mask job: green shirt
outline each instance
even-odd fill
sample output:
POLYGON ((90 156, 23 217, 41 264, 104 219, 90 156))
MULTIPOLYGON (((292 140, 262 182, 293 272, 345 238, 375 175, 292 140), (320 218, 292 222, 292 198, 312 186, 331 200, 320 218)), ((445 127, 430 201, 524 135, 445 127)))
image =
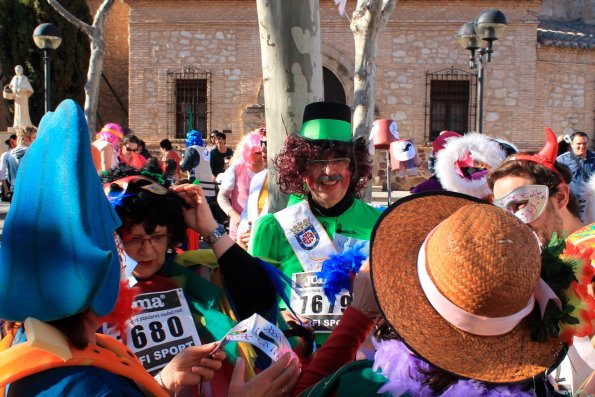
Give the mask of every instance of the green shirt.
MULTIPOLYGON (((256 221, 253 229, 251 243, 248 250, 252 255, 278 263, 280 270, 290 278, 292 274, 303 272, 304 270, 288 241, 282 228, 273 214, 267 214, 256 221)), ((381 213, 378 209, 372 207, 358 199, 354 199, 352 205, 340 215, 333 217, 317 215, 316 217, 326 231, 332 241, 339 229, 341 236, 369 242, 372 230, 381 213)), ((316 334, 316 341, 320 346, 328 337, 328 333, 316 334)), ((291 296, 291 287, 287 286, 285 292, 286 296, 291 296)), ((287 309, 286 304, 281 300, 280 309, 287 309)))
POLYGON ((369 360, 359 360, 346 365, 322 380, 313 386, 300 393, 299 397, 321 397, 331 395, 335 392, 337 397, 391 397, 391 394, 387 392, 379 394, 378 390, 385 384, 387 380, 381 373, 373 371, 372 367, 373 362, 369 360))
MULTIPOLYGON (((279 267, 289 278, 294 273, 304 271, 294 252, 286 238, 283 230, 275 218, 274 214, 268 214, 256 220, 253 230, 249 253, 258 257, 271 259, 279 263, 279 267)), ((359 199, 355 199, 350 207, 343 213, 336 217, 316 216, 332 241, 340 224, 341 234, 354 239, 369 241, 372 230, 382 211, 368 205, 359 199)))

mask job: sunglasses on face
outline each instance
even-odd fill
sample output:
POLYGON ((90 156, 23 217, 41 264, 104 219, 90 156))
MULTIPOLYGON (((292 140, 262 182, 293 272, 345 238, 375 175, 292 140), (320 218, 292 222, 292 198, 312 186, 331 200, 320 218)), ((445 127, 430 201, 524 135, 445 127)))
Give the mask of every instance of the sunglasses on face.
POLYGON ((128 146, 124 145, 126 146, 124 146, 125 150, 132 152, 138 152, 138 148, 133 149, 128 146))
POLYGON ((336 159, 318 160, 314 160, 308 161, 307 165, 312 169, 318 171, 322 170, 328 166, 339 168, 344 168, 349 165, 351 160, 348 158, 334 158, 336 159))
POLYGON ((136 190, 137 193, 139 189, 143 189, 155 194, 162 195, 167 194, 168 190, 164 187, 147 178, 140 176, 135 175, 119 179, 115 181, 104 184, 104 191, 108 198, 121 195, 123 193, 129 193, 128 190, 133 186, 136 190), (121 188, 123 192, 111 192, 111 184, 115 184, 121 188))

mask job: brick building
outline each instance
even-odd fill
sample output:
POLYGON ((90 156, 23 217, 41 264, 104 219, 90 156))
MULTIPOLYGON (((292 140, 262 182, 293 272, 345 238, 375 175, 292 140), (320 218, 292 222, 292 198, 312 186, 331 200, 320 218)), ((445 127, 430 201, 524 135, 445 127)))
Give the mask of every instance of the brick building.
MULTIPOLYGON (((428 143, 432 132, 443 129, 473 130, 475 115, 475 74, 468 69, 468 54, 455 40, 460 26, 488 8, 498 8, 506 14, 509 24, 503 38, 496 43, 492 62, 487 66, 484 108, 484 132, 509 139, 522 148, 537 147, 542 140, 543 126, 551 126, 558 134, 581 130, 593 135, 595 100, 595 57, 592 19, 594 6, 592 0, 568 2, 549 0, 495 1, 473 0, 400 0, 377 44, 377 115, 398 120, 401 135, 420 144, 428 143), (567 22, 578 16, 582 22, 567 22)), ((115 3, 109 20, 106 49, 105 74, 114 91, 102 84, 100 113, 104 121, 118 121, 131 128, 149 142, 156 142, 164 137, 174 138, 185 130, 191 116, 195 128, 229 130, 231 143, 236 142, 241 134, 254 127, 262 117, 261 64, 255 1, 247 0, 128 0, 115 3), (124 108, 114 99, 116 95, 122 100, 124 108)), ((353 103, 353 41, 347 18, 339 15, 332 1, 321 0, 320 11, 326 96, 353 103)), ((91 0, 91 7, 97 6, 98 0, 91 0)))
MULTIPOLYGON (((412 139, 418 144, 422 160, 426 158, 425 148, 436 132, 445 129, 466 131, 475 129, 476 79, 475 71, 468 70, 469 53, 458 45, 456 35, 460 26, 488 8, 498 8, 506 14, 509 25, 502 39, 495 43, 493 59, 487 66, 484 99, 484 133, 509 139, 523 149, 536 148, 542 144, 544 126, 550 126, 555 132, 568 134, 580 129, 593 137, 595 101, 595 0, 523 0, 519 1, 455 0, 400 0, 377 44, 376 111, 378 117, 397 119, 401 137, 412 139)), ((220 129, 230 133, 228 141, 233 144, 246 132, 256 127, 264 116, 259 35, 255 2, 251 0, 126 0, 114 4, 107 31, 105 74, 113 89, 102 83, 99 113, 105 121, 116 121, 129 126, 151 145, 163 138, 182 138, 188 127, 188 119, 192 118, 194 128, 205 131, 220 129), (120 106, 116 96, 126 105, 120 106)), ((353 104, 353 41, 348 19, 339 15, 332 1, 320 0, 323 72, 326 98, 353 104)), ((377 182, 383 180, 384 152, 376 155, 377 182)), ((420 179, 394 180, 399 189, 420 179)), ((420 176, 428 176, 423 167, 420 176)))

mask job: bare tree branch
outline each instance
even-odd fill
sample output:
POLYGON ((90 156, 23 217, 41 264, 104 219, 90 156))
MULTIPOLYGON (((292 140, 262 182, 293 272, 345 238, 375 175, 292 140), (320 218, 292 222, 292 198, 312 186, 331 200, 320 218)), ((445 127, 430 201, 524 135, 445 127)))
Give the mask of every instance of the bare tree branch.
POLYGON ((58 0, 47 0, 52 7, 69 22, 78 28, 89 36, 91 51, 85 87, 85 101, 84 110, 92 140, 94 135, 99 97, 99 89, 103 67, 105 53, 104 32, 108 17, 115 0, 103 0, 95 14, 93 25, 91 26, 85 23, 73 15, 62 6, 58 0))
POLYGON ((47 0, 50 5, 61 15, 68 21, 72 24, 91 37, 93 36, 93 28, 87 24, 76 17, 63 7, 58 0, 47 0))
POLYGON ((99 26, 101 27, 105 26, 105 21, 109 15, 109 12, 114 2, 114 0, 104 0, 100 7, 98 9, 95 15, 93 25, 95 27, 99 26))
POLYGON ((394 10, 397 4, 397 0, 393 1, 394 0, 383 0, 383 3, 381 9, 381 19, 385 19, 387 20, 390 15, 394 10))

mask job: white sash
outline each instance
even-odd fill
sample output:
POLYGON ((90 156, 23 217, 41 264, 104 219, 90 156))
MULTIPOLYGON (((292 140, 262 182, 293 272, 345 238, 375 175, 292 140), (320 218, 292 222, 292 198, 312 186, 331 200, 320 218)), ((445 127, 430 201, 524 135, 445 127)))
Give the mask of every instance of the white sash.
POLYGON ((274 215, 284 232, 286 238, 289 243, 302 267, 306 271, 319 271, 323 261, 327 259, 331 254, 336 254, 337 250, 322 225, 314 215, 310 209, 307 201, 305 200, 276 213, 274 215))
POLYGON ((254 175, 251 181, 247 204, 247 217, 248 221, 254 223, 258 217, 262 214, 268 214, 268 196, 263 207, 261 211, 258 210, 258 205, 260 194, 268 175, 268 171, 266 169, 254 175))

